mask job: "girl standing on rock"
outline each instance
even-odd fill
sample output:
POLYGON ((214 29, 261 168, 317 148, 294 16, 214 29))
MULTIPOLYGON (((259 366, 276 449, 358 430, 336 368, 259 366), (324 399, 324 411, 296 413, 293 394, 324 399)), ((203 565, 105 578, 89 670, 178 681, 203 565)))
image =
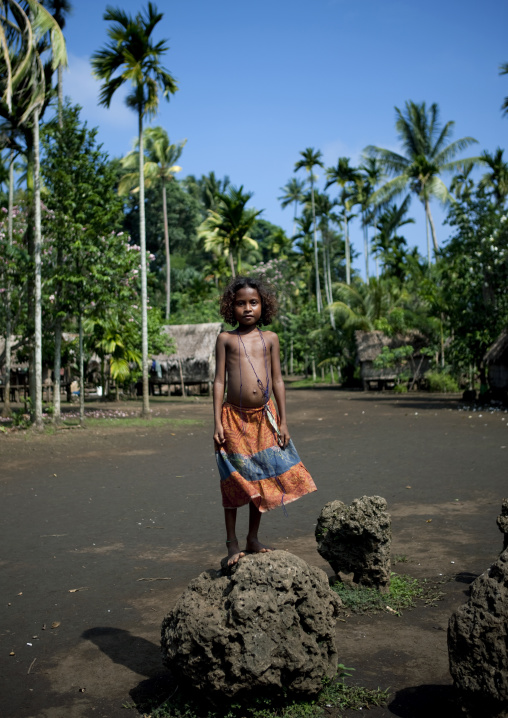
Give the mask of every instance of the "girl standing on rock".
POLYGON ((264 552, 272 550, 258 541, 258 532, 262 513, 278 506, 283 506, 317 489, 314 482, 302 463, 290 438, 286 418, 285 389, 281 373, 279 339, 272 331, 261 331, 260 326, 269 324, 275 316, 277 308, 276 298, 260 280, 247 277, 237 277, 230 282, 221 299, 220 311, 226 322, 237 326, 234 330, 222 332, 216 341, 216 371, 213 389, 214 417, 215 422, 214 439, 225 518, 229 565, 235 564, 246 553, 240 549, 235 530, 238 507, 249 504, 249 525, 245 552, 264 552), (277 411, 271 398, 272 391, 276 401, 277 411), (226 384, 227 394, 224 402, 226 384))

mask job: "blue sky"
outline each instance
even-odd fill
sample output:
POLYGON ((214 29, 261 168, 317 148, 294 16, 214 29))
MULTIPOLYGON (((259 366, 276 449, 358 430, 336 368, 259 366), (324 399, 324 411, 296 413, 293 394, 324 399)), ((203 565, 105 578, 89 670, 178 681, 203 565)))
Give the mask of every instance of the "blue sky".
MULTIPOLYGON (((180 90, 162 108, 152 124, 164 126, 173 142, 188 139, 181 159, 182 175, 214 172, 255 193, 251 204, 264 211, 262 217, 292 232, 292 209, 280 209, 280 189, 291 178, 301 150, 309 146, 322 151, 327 166, 335 164, 339 156, 349 156, 355 165, 365 145, 372 144, 398 150, 394 106, 402 108, 407 100, 439 104, 442 122, 455 120, 454 139, 469 135, 480 141, 468 154, 504 147, 508 131, 508 118, 501 117, 500 106, 508 91, 508 76, 499 76, 499 65, 507 60, 508 3, 504 0, 426 0, 271 0, 218 0, 169 0, 155 4, 165 14, 156 31, 155 39, 166 39, 170 47, 164 63, 178 81, 180 90)), ((107 41, 107 23, 102 19, 107 3, 100 0, 76 0, 65 30, 70 66, 64 77, 64 93, 83 106, 83 118, 99 129, 99 139, 111 156, 121 156, 130 150, 137 128, 137 118, 118 95, 109 110, 97 106, 100 85, 91 75, 89 57, 107 41)), ((418 221, 405 232, 410 245, 427 252, 422 207, 413 199, 410 214, 418 221)), ((353 223, 351 238, 359 256, 354 265, 363 273, 362 236, 359 224, 353 223)), ((446 241, 449 230, 441 225, 444 214, 439 205, 432 205, 440 245, 446 241)), ((109 3, 133 14, 147 5, 133 0, 109 3)))

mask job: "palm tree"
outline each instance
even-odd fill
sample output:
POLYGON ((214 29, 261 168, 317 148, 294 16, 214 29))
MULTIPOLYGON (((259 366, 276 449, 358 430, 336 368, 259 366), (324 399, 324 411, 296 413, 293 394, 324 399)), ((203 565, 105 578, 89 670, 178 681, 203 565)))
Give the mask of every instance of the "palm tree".
POLYGON ((107 7, 103 20, 113 23, 107 31, 111 42, 92 56, 92 65, 95 76, 103 81, 99 103, 108 108, 115 93, 124 83, 132 86, 126 100, 127 106, 138 113, 139 170, 139 207, 141 262, 141 310, 142 326, 143 416, 149 416, 148 336, 147 317, 147 281, 144 177, 143 118, 156 115, 159 105, 159 90, 166 100, 177 91, 177 83, 171 74, 161 66, 161 57, 169 50, 164 40, 154 44, 152 36, 155 28, 163 16, 152 3, 148 2, 146 13, 138 12, 134 18, 119 8, 107 7))
POLYGON ((243 192, 243 185, 238 188, 230 186, 227 192, 219 195, 216 210, 209 210, 208 216, 202 223, 198 229, 198 238, 204 239, 206 251, 220 250, 228 256, 232 277, 236 277, 235 260, 239 265, 241 247, 256 249, 258 245, 256 241, 249 236, 250 232, 257 217, 261 214, 263 210, 245 209, 246 205, 254 193, 243 192))
POLYGON ((284 187, 280 188, 284 194, 278 198, 283 209, 293 203, 294 205, 294 212, 292 237, 294 237, 296 232, 296 224, 298 204, 302 203, 305 198, 304 191, 305 183, 294 178, 291 178, 284 187))
MULTIPOLYGON (((370 208, 365 217, 366 222, 372 225, 375 233, 377 233, 377 221, 379 206, 372 204, 372 197, 377 188, 384 178, 384 172, 380 162, 377 158, 365 156, 362 159, 362 163, 359 168, 359 171, 369 184, 371 189, 368 204, 370 208)), ((376 267, 376 276, 379 280, 379 266, 377 254, 375 255, 376 267)))
MULTIPOLYGON (((319 218, 319 227, 321 235, 321 239, 323 262, 323 274, 326 300, 329 307, 333 302, 332 286, 330 252, 330 238, 329 221, 338 221, 339 219, 332 211, 337 201, 332 202, 326 193, 316 193, 315 200, 316 210, 316 214, 319 218)), ((333 311, 329 309, 330 313, 330 322, 333 329, 335 329, 335 321, 333 311)))
POLYGON ((406 217, 409 209, 410 197, 407 195, 403 202, 399 207, 395 204, 386 207, 379 217, 378 222, 378 234, 374 236, 373 240, 375 248, 382 258, 384 272, 396 277, 401 281, 403 278, 403 266, 406 255, 405 248, 407 244, 406 239, 398 234, 398 230, 402 227, 408 224, 414 223, 414 219, 406 217))
MULTIPOLYGON (((505 98, 501 108, 503 112, 503 114, 508 115, 508 96, 505 98)), ((500 70, 499 74, 502 75, 508 74, 508 63, 505 63, 500 66, 500 70)))
POLYGON ((475 183, 471 176, 474 167, 470 165, 465 168, 462 168, 460 172, 454 175, 450 184, 450 192, 452 192, 457 200, 467 202, 471 199, 472 194, 475 183))
MULTIPOLYGON (((169 320, 170 310, 171 284, 171 268, 167 208, 167 197, 166 186, 182 168, 175 164, 181 155, 186 139, 176 144, 171 144, 167 133, 162 127, 155 127, 144 130, 145 152, 144 172, 145 178, 145 187, 148 188, 156 182, 160 182, 162 187, 162 199, 166 265, 166 320, 169 320)), ((118 187, 119 194, 124 194, 135 185, 133 192, 139 192, 139 150, 135 149, 122 159, 122 166, 127 172, 122 178, 118 187)))
MULTIPOLYGON (((53 16, 59 27, 63 32, 66 22, 66 16, 72 12, 72 6, 69 0, 46 0, 46 6, 53 16)), ((62 64, 59 64, 57 70, 57 84, 58 106, 58 120, 61 128, 63 125, 63 69, 62 64)))
POLYGON ((401 154, 375 146, 369 146, 364 150, 368 155, 378 158, 387 172, 396 175, 378 190, 373 197, 374 202, 386 201, 407 190, 417 195, 424 207, 426 220, 428 255, 428 261, 430 266, 430 244, 428 236, 428 226, 430 225, 435 255, 439 252, 435 228, 430 208, 430 198, 435 197, 444 203, 453 199, 439 175, 476 163, 479 158, 471 158, 460 160, 452 160, 458 153, 477 141, 471 137, 465 137, 448 144, 454 125, 453 121, 446 122, 443 128, 440 123, 438 106, 434 102, 428 110, 425 102, 418 103, 407 101, 403 112, 396 106, 396 129, 405 153, 401 154))
POLYGON ((29 219, 29 241, 34 267, 33 302, 34 335, 32 383, 31 388, 33 405, 32 414, 37 429, 42 428, 42 308, 41 304, 42 282, 41 276, 42 254, 39 142, 39 125, 41 113, 49 100, 47 89, 47 76, 51 71, 43 65, 42 56, 47 50, 51 50, 50 66, 53 71, 60 65, 66 65, 67 59, 64 39, 58 24, 48 11, 37 0, 27 0, 28 16, 17 0, 0 0, 0 9, 3 13, 0 19, 0 45, 3 51, 0 72, 2 81, 1 115, 15 128, 24 127, 31 161, 29 181, 33 181, 33 218, 29 219), (14 20, 7 17, 7 10, 11 11, 14 20))
POLYGON ((314 253, 316 289, 317 311, 319 314, 323 307, 321 294, 319 274, 318 251, 316 229, 314 194, 314 181, 313 168, 317 166, 324 167, 322 160, 322 154, 320 150, 316 151, 312 148, 307 148, 300 153, 302 159, 296 162, 294 170, 295 172, 302 168, 306 169, 309 175, 311 190, 311 200, 313 223, 314 253))
POLYGON ((480 157, 481 163, 489 168, 491 172, 486 172, 482 177, 479 184, 483 187, 492 190, 493 195, 497 204, 504 205, 508 192, 508 163, 503 160, 503 156, 504 150, 498 147, 493 155, 485 150, 480 157))
POLYGON ((349 230, 349 226, 348 222, 354 215, 348 214, 354 204, 355 186, 358 174, 357 170, 349 164, 350 160, 346 157, 342 157, 338 159, 336 167, 331 167, 326 169, 326 175, 328 179, 324 189, 326 189, 333 184, 337 184, 340 188, 339 201, 343 209, 342 213, 342 217, 344 221, 344 229, 346 253, 346 282, 348 286, 351 282, 351 264, 349 230))

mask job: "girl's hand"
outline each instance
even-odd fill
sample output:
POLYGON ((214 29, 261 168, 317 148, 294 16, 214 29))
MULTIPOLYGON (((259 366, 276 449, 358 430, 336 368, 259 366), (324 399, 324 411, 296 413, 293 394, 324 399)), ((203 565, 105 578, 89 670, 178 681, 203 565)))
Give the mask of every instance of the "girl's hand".
POLYGON ((290 440, 290 436, 288 428, 286 423, 281 423, 279 429, 280 435, 279 439, 281 447, 285 449, 288 445, 290 440))
POLYGON ((223 428, 222 424, 219 424, 215 426, 215 428, 213 438, 215 445, 217 449, 225 443, 224 431, 223 428))

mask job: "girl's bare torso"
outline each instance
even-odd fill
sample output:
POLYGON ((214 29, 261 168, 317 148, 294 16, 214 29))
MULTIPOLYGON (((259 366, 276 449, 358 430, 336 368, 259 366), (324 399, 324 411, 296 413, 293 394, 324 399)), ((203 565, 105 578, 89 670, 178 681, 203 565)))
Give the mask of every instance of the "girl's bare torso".
POLYGON ((269 394, 272 394, 271 348, 271 332, 263 332, 261 337, 260 331, 256 328, 249 332, 238 335, 237 331, 227 332, 228 336, 226 340, 226 370, 227 384, 226 401, 231 404, 248 408, 263 406, 266 402, 265 392, 267 388, 267 381, 269 394), (262 385, 258 385, 258 377, 262 385))

